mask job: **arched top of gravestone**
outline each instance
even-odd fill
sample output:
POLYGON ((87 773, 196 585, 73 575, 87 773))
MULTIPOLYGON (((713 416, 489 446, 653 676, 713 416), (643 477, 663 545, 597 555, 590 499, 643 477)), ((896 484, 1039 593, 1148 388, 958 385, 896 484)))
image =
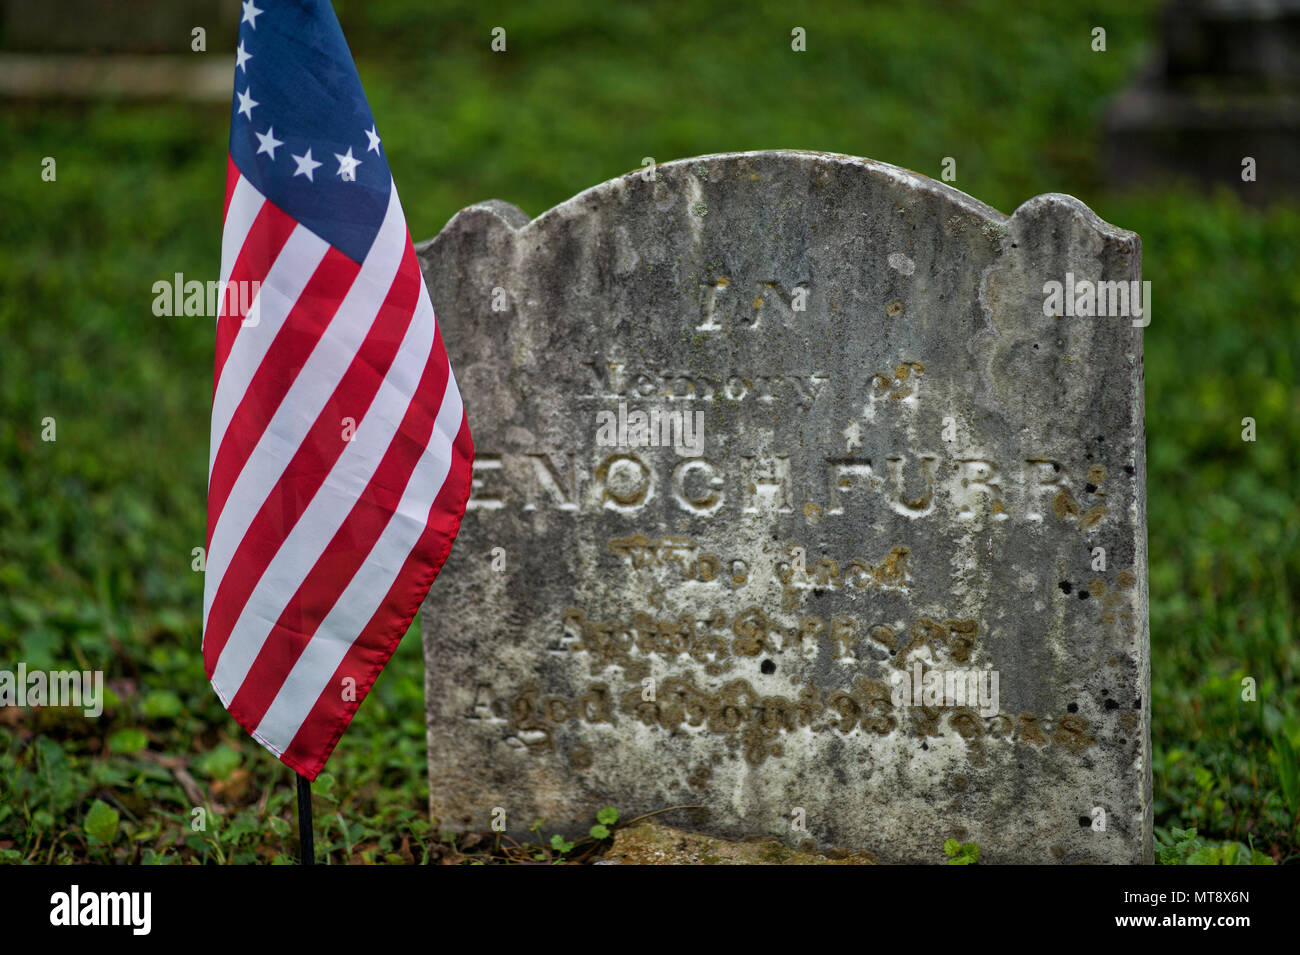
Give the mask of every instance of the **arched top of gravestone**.
MULTIPOLYGON (((1058 354, 1114 369, 1141 356, 1141 331, 1125 322, 1072 324, 1062 349, 1047 286, 1057 282, 1068 297, 1074 275, 1126 286, 1139 278, 1141 246, 1136 234, 1110 226, 1073 196, 1047 193, 1027 200, 1010 217, 939 181, 875 160, 810 151, 776 150, 711 155, 643 167, 582 192, 531 220, 515 206, 495 199, 460 210, 437 237, 417 249, 457 374, 511 383, 480 411, 472 426, 508 426, 522 396, 558 386, 555 380, 634 361, 689 365, 772 366, 777 376, 804 365, 841 376, 868 359, 894 362, 894 352, 929 356, 980 397, 980 404, 1010 420, 1054 397, 1045 386, 1059 377, 1058 354), (818 355, 833 342, 846 346, 838 357, 818 355)), ((1101 377, 1075 382, 1070 400, 1100 401, 1101 377)))
MULTIPOLYGON (((1026 200, 1009 216, 955 188, 912 170, 867 158, 810 150, 779 149, 705 155, 644 166, 589 188, 532 219, 515 205, 498 199, 479 202, 458 211, 438 237, 418 244, 417 250, 426 261, 435 255, 430 251, 437 241, 451 241, 455 233, 503 227, 518 240, 544 233, 547 228, 571 218, 595 215, 601 208, 617 206, 637 184, 695 185, 700 196, 681 209, 682 214, 704 219, 712 211, 703 196, 706 184, 721 187, 746 180, 767 185, 767 194, 788 187, 794 195, 810 192, 828 181, 831 173, 851 176, 867 188, 914 203, 923 198, 933 199, 938 210, 946 204, 950 215, 970 216, 1003 231, 1017 220, 1051 216, 1073 220, 1102 237, 1140 249, 1140 237, 1103 220, 1079 199, 1065 193, 1045 193, 1026 200)), ((656 208, 661 212, 672 211, 661 201, 656 208)), ((742 206, 740 214, 753 210, 742 206)))

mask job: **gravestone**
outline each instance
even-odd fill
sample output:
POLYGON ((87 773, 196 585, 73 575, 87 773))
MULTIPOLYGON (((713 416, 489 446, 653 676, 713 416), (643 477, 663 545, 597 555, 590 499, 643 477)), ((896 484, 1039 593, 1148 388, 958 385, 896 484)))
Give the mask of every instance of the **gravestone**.
POLYGON ((979 842, 987 862, 1143 862, 1152 859, 1142 337, 1151 302, 1141 294, 1139 237, 1106 224, 1069 195, 1039 195, 1008 217, 941 183, 879 162, 812 152, 777 151, 709 156, 643 168, 588 190, 534 219, 497 200, 463 209, 419 254, 475 436, 474 487, 458 540, 423 609, 432 812, 445 829, 501 829, 522 840, 539 818, 542 834, 584 835, 604 805, 629 817, 677 806, 656 821, 725 837, 776 836, 788 845, 870 852, 882 861, 940 861, 945 839, 979 842))
POLYGON ((1163 13, 1160 50, 1141 76, 1108 107, 1105 120, 1105 151, 1110 178, 1117 183, 1154 183, 1166 187, 1179 178, 1231 189, 1247 201, 1263 203, 1300 194, 1300 0, 1172 0, 1163 13))
POLYGON ((223 53, 234 50, 240 13, 239 0, 57 0, 0 0, 0 32, 7 50, 41 53, 110 54, 163 54, 190 53, 192 29, 204 28, 209 49, 223 53))
POLYGON ((35 98, 156 98, 230 101, 237 30, 241 7, 237 0, 0 0, 0 97, 35 98))

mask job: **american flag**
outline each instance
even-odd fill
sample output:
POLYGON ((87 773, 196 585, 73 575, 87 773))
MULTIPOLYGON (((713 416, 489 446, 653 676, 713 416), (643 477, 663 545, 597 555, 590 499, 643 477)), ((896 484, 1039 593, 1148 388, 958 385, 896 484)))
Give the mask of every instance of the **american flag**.
POLYGON ((203 644, 204 667, 219 697, 240 725, 284 763, 314 780, 405 632, 452 546, 468 499, 473 448, 468 424, 373 117, 330 0, 243 1, 237 49, 221 257, 222 313, 217 319, 211 433, 203 644))

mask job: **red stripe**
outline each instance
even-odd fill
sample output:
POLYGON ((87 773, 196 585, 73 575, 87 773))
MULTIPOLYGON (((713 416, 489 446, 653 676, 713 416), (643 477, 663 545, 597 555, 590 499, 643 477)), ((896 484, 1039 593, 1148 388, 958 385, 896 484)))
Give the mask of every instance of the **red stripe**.
POLYGON ((403 566, 383 602, 345 656, 281 760, 311 780, 316 778, 379 674, 395 650, 446 559, 457 534, 469 496, 474 448, 465 415, 454 443, 452 466, 433 505, 426 528, 403 566), (356 700, 343 701, 339 689, 348 676, 356 681, 356 700))
POLYGON ((443 344, 435 328, 435 338, 415 396, 438 399, 429 408, 424 400, 412 400, 379 467, 340 528, 284 610, 230 705, 229 710, 243 726, 256 729, 309 641, 365 561, 389 523, 422 456, 426 453, 447 385, 449 368, 443 344))
POLYGON ((228 161, 224 204, 223 213, 223 223, 228 213, 230 204, 240 173, 231 156, 227 154, 228 161))
POLYGON ((252 294, 239 294, 240 282, 263 282, 297 222, 269 201, 264 201, 236 258, 216 324, 216 341, 213 384, 214 392, 222 369, 247 311, 246 305, 251 302, 252 294))
POLYGON ((331 247, 327 251, 273 340, 230 420, 213 461, 208 500, 208 543, 231 490, 243 467, 296 378, 297 372, 307 360, 350 289, 360 268, 351 258, 331 247))
POLYGON ((209 677, 252 590, 322 484, 345 447, 342 418, 349 417, 361 422, 392 362, 414 314, 422 279, 409 234, 402 263, 367 335, 342 378, 245 533, 223 575, 213 600, 203 639, 205 665, 209 677))

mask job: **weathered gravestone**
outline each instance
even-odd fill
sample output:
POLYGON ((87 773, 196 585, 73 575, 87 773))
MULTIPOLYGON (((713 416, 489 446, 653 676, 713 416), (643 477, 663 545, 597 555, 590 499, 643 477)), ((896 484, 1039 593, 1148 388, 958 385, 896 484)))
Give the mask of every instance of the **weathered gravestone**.
POLYGON ((939 182, 879 162, 810 152, 776 151, 689 159, 626 175, 586 191, 534 220, 500 201, 466 208, 419 252, 476 439, 475 485, 458 541, 423 610, 432 811, 445 828, 529 830, 583 835, 606 804, 629 816, 680 805, 660 820, 729 837, 752 834, 873 852, 883 861, 935 861, 947 837, 979 842, 983 861, 1139 862, 1151 860, 1150 777, 1142 330, 1137 314, 1141 252, 1138 236, 1109 226, 1068 195, 1037 196, 1008 217, 939 182))

